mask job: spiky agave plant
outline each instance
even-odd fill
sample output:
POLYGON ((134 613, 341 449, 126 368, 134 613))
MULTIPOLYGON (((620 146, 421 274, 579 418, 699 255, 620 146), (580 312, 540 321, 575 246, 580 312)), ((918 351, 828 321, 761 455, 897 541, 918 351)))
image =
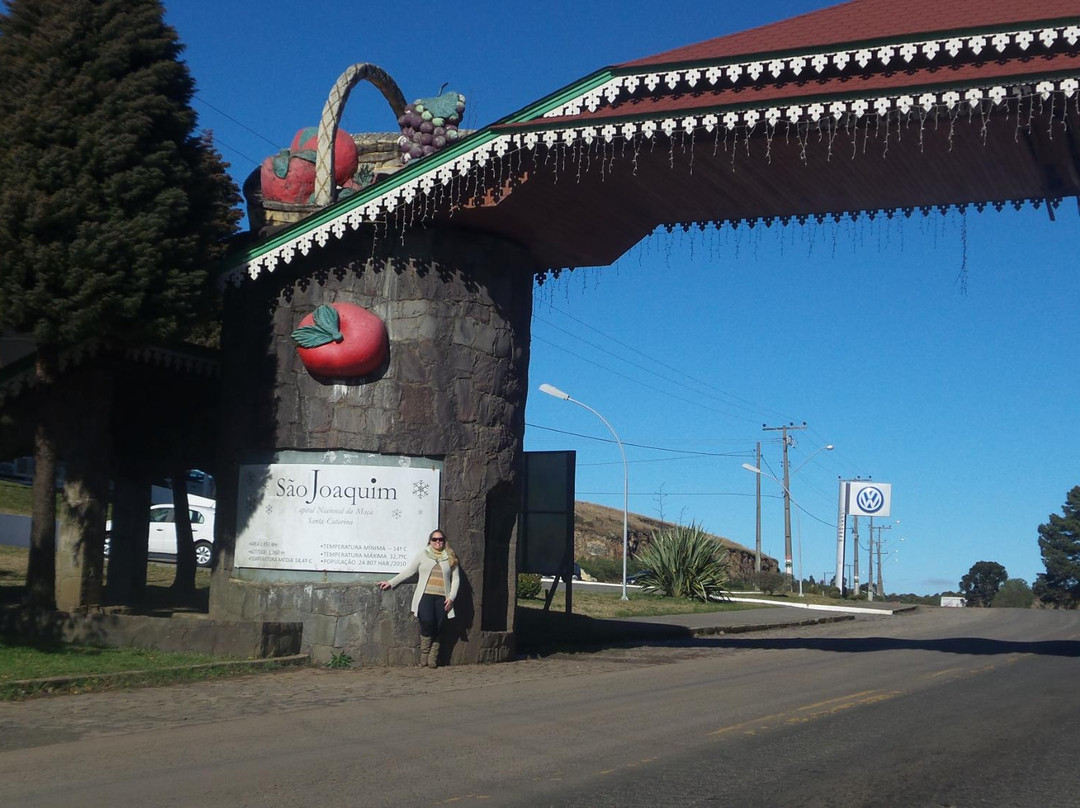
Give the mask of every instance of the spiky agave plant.
POLYGON ((728 558, 727 549, 716 539, 694 523, 687 526, 681 525, 655 532, 651 541, 636 557, 643 569, 637 578, 644 591, 672 597, 680 597, 705 601, 721 596, 727 582, 728 558))

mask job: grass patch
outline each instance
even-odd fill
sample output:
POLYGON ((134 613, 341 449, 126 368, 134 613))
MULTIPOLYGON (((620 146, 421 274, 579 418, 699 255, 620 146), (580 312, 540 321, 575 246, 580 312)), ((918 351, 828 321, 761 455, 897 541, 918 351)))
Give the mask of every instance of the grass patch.
MULTIPOLYGON (((527 655, 560 652, 575 652, 608 645, 613 642, 633 642, 672 639, 671 628, 658 627, 653 631, 639 623, 615 624, 607 622, 614 618, 640 618, 693 613, 715 613, 768 607, 751 604, 717 602, 708 603, 644 593, 637 590, 628 592, 629 601, 623 602, 619 590, 602 591, 575 589, 573 596, 573 613, 566 615, 564 590, 561 586, 553 600, 550 611, 543 612, 544 598, 517 601, 516 625, 519 652, 527 655)), ((685 636, 692 636, 688 629, 685 636)))
POLYGON ((8 480, 0 480, 0 513, 30 516, 32 510, 31 505, 31 486, 8 480))
POLYGON ((0 585, 11 585, 24 586, 25 582, 29 551, 25 548, 0 545, 0 585))
MULTIPOLYGON (((621 601, 621 592, 614 591, 608 592, 585 591, 578 589, 573 592, 573 613, 599 619, 661 616, 672 614, 705 613, 761 608, 753 604, 729 603, 707 603, 643 593, 639 591, 628 592, 629 601, 621 601)), ((551 612, 565 612, 565 593, 561 585, 552 602, 551 612)), ((519 608, 543 610, 544 596, 535 599, 518 601, 519 608)))
POLYGON ((865 602, 865 598, 845 598, 830 597, 823 595, 807 593, 800 597, 797 592, 768 594, 746 592, 744 596, 766 600, 782 604, 791 604, 836 605, 853 605, 860 601, 865 602))
MULTIPOLYGON (((271 660, 260 661, 254 666, 247 660, 233 660, 209 654, 165 652, 146 649, 82 646, 17 637, 0 637, 0 701, 18 700, 36 696, 162 685, 245 675, 282 668, 287 663, 271 660)), ((149 562, 145 598, 137 606, 138 611, 163 613, 178 610, 208 611, 210 571, 201 567, 196 572, 196 591, 193 597, 181 597, 170 589, 175 576, 175 564, 149 562)), ((0 546, 0 603, 19 603, 24 593, 29 550, 25 548, 0 546)))
POLYGON ((254 669, 249 662, 205 654, 165 652, 131 648, 106 648, 70 645, 57 642, 43 642, 0 636, 0 701, 13 701, 39 696, 130 688, 137 686, 155 686, 246 675, 282 668, 284 663, 273 660, 261 661, 254 669))
POLYGON ((183 665, 188 666, 221 661, 220 657, 206 654, 169 653, 135 648, 113 648, 78 646, 55 642, 43 642, 2 636, 0 640, 0 685, 20 679, 107 674, 123 671, 152 670, 183 665))

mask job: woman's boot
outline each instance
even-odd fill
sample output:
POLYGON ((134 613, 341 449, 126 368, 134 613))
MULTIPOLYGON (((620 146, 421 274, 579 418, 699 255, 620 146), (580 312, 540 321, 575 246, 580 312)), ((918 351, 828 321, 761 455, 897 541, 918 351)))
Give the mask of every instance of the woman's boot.
POLYGON ((434 637, 430 642, 430 652, 427 663, 429 668, 437 668, 439 664, 438 661, 440 649, 440 640, 434 637))
POLYGON ((429 664, 429 655, 432 649, 433 643, 433 638, 429 636, 425 636, 421 635, 420 640, 420 658, 419 667, 427 667, 429 664))

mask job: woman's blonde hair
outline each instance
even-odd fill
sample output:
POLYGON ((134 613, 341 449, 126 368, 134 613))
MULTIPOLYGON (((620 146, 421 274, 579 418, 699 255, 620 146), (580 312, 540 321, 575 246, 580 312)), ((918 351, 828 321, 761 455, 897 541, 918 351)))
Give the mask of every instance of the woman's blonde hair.
POLYGON ((435 534, 442 534, 444 541, 444 550, 449 558, 449 562, 452 568, 458 566, 459 562, 458 558, 450 545, 445 533, 442 529, 437 528, 430 533, 428 539, 428 544, 430 544, 435 534))

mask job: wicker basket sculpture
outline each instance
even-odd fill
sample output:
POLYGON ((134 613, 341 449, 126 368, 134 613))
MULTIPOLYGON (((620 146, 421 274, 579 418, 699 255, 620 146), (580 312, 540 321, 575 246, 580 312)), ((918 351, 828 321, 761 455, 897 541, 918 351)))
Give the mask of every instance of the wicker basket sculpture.
MULTIPOLYGON (((306 179, 313 175, 310 195, 304 190, 305 201, 285 201, 273 198, 274 194, 265 181, 269 171, 276 171, 280 178, 300 161, 311 162, 310 150, 306 149, 307 132, 302 130, 293 141, 294 148, 269 158, 250 175, 244 185, 244 193, 248 203, 248 216, 251 230, 260 233, 296 223, 337 200, 340 190, 341 168, 335 173, 335 145, 344 106, 353 88, 361 81, 368 81, 378 89, 389 104, 396 118, 401 117, 407 106, 404 96, 395 81, 382 68, 366 63, 357 63, 343 72, 330 90, 317 130, 313 172, 310 165, 304 166, 306 179)), ((402 168, 401 132, 359 134, 350 136, 356 147, 357 162, 354 176, 347 186, 353 189, 363 187, 402 168)))

